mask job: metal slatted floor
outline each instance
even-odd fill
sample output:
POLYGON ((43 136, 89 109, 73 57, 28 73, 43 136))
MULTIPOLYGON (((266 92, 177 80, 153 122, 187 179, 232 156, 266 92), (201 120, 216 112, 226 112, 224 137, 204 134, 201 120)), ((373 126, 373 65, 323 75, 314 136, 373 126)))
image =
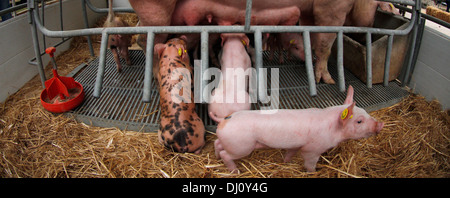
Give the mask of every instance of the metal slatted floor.
MULTIPOLYGON (((144 74, 145 56, 142 51, 130 50, 130 57, 133 65, 127 66, 123 60, 122 73, 118 73, 111 53, 108 49, 102 93, 99 99, 92 96, 99 59, 95 59, 87 65, 83 64, 74 70, 70 75, 83 85, 86 94, 85 101, 78 107, 67 114, 73 115, 75 119, 90 125, 105 127, 115 127, 129 130, 147 132, 154 132, 158 129, 159 111, 159 95, 153 82, 152 100, 149 104, 142 101, 142 93, 144 74)), ((337 85, 317 84, 317 96, 313 97, 309 96, 309 91, 307 77, 303 62, 295 59, 287 60, 281 66, 278 62, 278 52, 272 61, 268 60, 269 53, 264 52, 264 68, 279 68, 279 109, 285 109, 324 108, 335 105, 341 105, 345 99, 346 93, 340 92, 337 85)), ((397 82, 390 82, 388 88, 377 84, 370 89, 363 83, 344 68, 346 87, 352 85, 355 91, 354 98, 358 106, 363 108, 370 112, 396 103, 408 95, 408 91, 401 88, 397 82)), ((216 127, 214 122, 210 119, 207 113, 207 104, 197 104, 196 109, 208 130, 214 131, 216 127)), ((337 81, 337 68, 331 63, 328 68, 333 78, 337 81)), ((267 104, 256 103, 252 105, 252 109, 259 109, 267 104)), ((268 78, 270 84, 270 69, 268 69, 268 78)))

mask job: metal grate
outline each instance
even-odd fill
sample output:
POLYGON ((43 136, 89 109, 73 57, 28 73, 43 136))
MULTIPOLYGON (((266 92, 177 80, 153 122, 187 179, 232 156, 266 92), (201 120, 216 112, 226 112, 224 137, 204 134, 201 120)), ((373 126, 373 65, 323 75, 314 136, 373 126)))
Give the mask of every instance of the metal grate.
MULTIPOLYGON (((108 49, 102 93, 99 99, 92 96, 99 62, 98 57, 87 65, 83 64, 72 72, 76 81, 80 82, 84 87, 86 94, 85 100, 83 104, 69 113, 79 121, 96 126, 105 127, 115 127, 122 129, 146 132, 153 132, 158 129, 159 111, 159 95, 155 87, 155 83, 152 82, 151 102, 145 104, 142 100, 142 94, 144 75, 145 56, 142 51, 130 50, 130 57, 134 65, 128 66, 123 61, 123 73, 118 73, 111 53, 108 49)), ((268 60, 269 53, 264 51, 264 68, 279 68, 279 93, 280 97, 279 108, 284 109, 324 108, 336 105, 341 105, 345 99, 346 93, 340 92, 337 85, 317 84, 317 96, 310 97, 307 76, 303 62, 297 59, 286 60, 281 66, 278 62, 278 53, 276 52, 272 61, 268 60)), ((358 106, 370 112, 396 103, 408 95, 408 91, 401 88, 397 82, 390 82, 388 88, 377 84, 370 89, 363 83, 348 71, 344 70, 346 86, 352 85, 355 91, 354 98, 358 106)), ((213 121, 208 117, 207 104, 196 104, 196 111, 203 120, 207 130, 214 131, 216 127, 213 121)), ((328 68, 333 78, 337 80, 337 70, 335 64, 331 63, 328 68)), ((252 109, 259 109, 263 105, 268 105, 259 103, 252 104, 252 109)), ((268 69, 268 78, 270 84, 270 69, 268 69)), ((287 54, 282 51, 283 56, 287 54)))

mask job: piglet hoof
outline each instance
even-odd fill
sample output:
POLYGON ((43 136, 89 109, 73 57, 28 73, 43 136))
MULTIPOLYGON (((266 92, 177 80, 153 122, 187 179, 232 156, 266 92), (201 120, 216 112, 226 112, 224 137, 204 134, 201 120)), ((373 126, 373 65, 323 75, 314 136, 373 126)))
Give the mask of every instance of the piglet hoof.
POLYGON ((315 77, 316 81, 316 83, 320 83, 321 78, 322 79, 324 83, 329 84, 335 84, 335 82, 332 78, 330 74, 326 71, 324 72, 316 71, 315 77))
POLYGON ((122 72, 122 68, 121 67, 117 67, 117 72, 121 73, 122 72))
POLYGON ((127 60, 126 62, 128 66, 132 65, 132 64, 131 60, 127 60))
POLYGON ((238 170, 237 168, 232 170, 229 169, 231 175, 232 174, 240 174, 239 168, 238 170))
POLYGON ((197 154, 200 154, 202 149, 201 148, 197 150, 193 153, 197 154))
POLYGON ((316 165, 312 166, 307 166, 305 167, 308 173, 311 173, 316 172, 316 165))
POLYGON ((331 78, 330 74, 328 74, 328 76, 323 78, 323 81, 327 84, 336 84, 334 80, 331 78))

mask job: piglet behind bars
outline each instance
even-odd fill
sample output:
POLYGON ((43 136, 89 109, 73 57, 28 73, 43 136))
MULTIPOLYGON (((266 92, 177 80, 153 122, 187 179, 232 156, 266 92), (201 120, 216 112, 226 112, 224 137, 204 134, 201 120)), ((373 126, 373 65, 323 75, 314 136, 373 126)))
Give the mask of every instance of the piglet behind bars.
POLYGON ((212 92, 212 100, 208 107, 209 115, 214 121, 219 122, 225 118, 228 115, 234 112, 244 110, 250 110, 251 106, 249 99, 249 95, 247 92, 249 82, 248 84, 245 74, 251 66, 251 61, 246 49, 249 45, 249 39, 244 33, 223 33, 221 36, 223 48, 219 55, 222 73, 222 78, 217 88, 212 92))
MULTIPOLYGON (((122 56, 126 61, 127 65, 132 65, 129 55, 128 47, 132 46, 131 45, 131 35, 129 34, 115 34, 113 35, 109 35, 108 40, 108 47, 110 48, 117 66, 117 71, 120 72, 122 71, 122 66, 120 62, 120 57, 122 56)), ((104 24, 104 27, 128 27, 129 25, 123 20, 119 17, 116 17, 112 9, 112 0, 109 0, 109 10, 107 18, 104 24)))
POLYGON ((159 83, 160 103, 161 112, 160 113, 160 127, 158 133, 159 141, 167 147, 179 152, 194 152, 198 154, 205 143, 205 129, 202 121, 195 111, 195 104, 191 92, 192 84, 192 68, 190 65, 189 56, 186 49, 186 37, 183 36, 169 40, 166 44, 156 44, 154 48, 155 53, 159 58, 159 71, 157 78, 159 83))
POLYGON ((233 160, 242 158, 250 154, 253 150, 263 148, 275 148, 287 150, 284 161, 288 163, 296 153, 300 150, 307 171, 311 172, 315 171, 317 161, 322 153, 336 146, 341 142, 350 139, 356 139, 365 138, 378 133, 382 130, 384 124, 375 120, 364 110, 355 106, 355 102, 353 102, 353 88, 349 85, 347 96, 343 105, 320 109, 315 108, 299 110, 279 110, 274 113, 269 113, 261 111, 244 111, 236 112, 227 117, 219 124, 216 132, 218 138, 215 142, 215 153, 218 158, 222 158, 225 164, 230 171, 238 170, 233 160))

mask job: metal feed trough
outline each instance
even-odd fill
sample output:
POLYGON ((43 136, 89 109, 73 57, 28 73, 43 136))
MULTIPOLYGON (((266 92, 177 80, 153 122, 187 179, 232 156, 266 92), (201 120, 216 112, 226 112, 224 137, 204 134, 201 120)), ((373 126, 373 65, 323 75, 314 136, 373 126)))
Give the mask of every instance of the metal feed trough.
MULTIPOLYGON (((201 37, 201 66, 194 71, 202 75, 208 68, 209 59, 208 52, 208 39, 210 33, 253 33, 256 57, 255 67, 257 74, 257 93, 259 105, 261 101, 267 101, 267 92, 263 89, 267 83, 261 79, 259 74, 263 71, 262 33, 279 33, 290 32, 303 34, 305 53, 305 69, 307 89, 310 96, 323 97, 327 96, 318 96, 314 77, 310 33, 316 32, 337 33, 337 64, 335 68, 338 84, 336 90, 340 92, 345 92, 346 78, 353 78, 345 73, 343 63, 343 33, 362 33, 366 35, 366 54, 372 54, 372 34, 388 35, 388 40, 383 83, 385 87, 396 85, 396 83, 389 83, 388 80, 393 37, 400 35, 406 35, 413 31, 409 54, 406 57, 407 64, 402 75, 402 86, 406 86, 410 76, 418 29, 420 21, 420 9, 421 1, 399 0, 380 0, 383 1, 406 5, 413 7, 411 21, 406 29, 398 30, 364 27, 317 26, 250 26, 252 0, 247 0, 245 26, 160 26, 140 27, 88 28, 86 5, 95 12, 108 13, 108 8, 95 8, 89 0, 81 0, 86 29, 53 31, 48 29, 42 24, 38 7, 38 0, 29 0, 28 4, 30 21, 35 48, 36 60, 42 83, 46 80, 43 68, 37 32, 38 29, 44 36, 64 38, 78 36, 87 36, 91 55, 95 56, 89 35, 102 35, 100 53, 96 67, 97 73, 93 89, 87 92, 97 98, 101 96, 107 61, 107 42, 109 34, 147 34, 147 45, 146 54, 140 55, 145 61, 142 91, 142 97, 135 97, 135 94, 140 92, 133 93, 133 100, 140 98, 146 103, 153 107, 155 103, 155 97, 150 97, 157 91, 152 83, 153 49, 155 34, 166 33, 170 34, 189 33, 199 33, 201 37)), ((366 63, 367 79, 366 87, 370 90, 372 86, 372 63, 371 56, 367 56, 366 63)), ((299 94, 280 88, 280 98, 292 101, 289 97, 282 94, 299 94)), ((203 80, 199 83, 194 85, 199 92, 208 84, 207 80, 203 80)), ((312 106, 306 106, 290 104, 283 104, 283 108, 307 108, 312 106)), ((135 12, 131 9, 113 9, 117 12, 135 12)), ((281 71, 280 79, 286 78, 286 74, 281 71)), ((334 104, 324 105, 311 105, 317 107, 326 107, 334 104)), ((206 103, 201 96, 201 102, 206 103)), ((204 104, 199 108, 206 108, 204 104)), ((200 93, 194 93, 196 95, 201 95, 200 93)))

